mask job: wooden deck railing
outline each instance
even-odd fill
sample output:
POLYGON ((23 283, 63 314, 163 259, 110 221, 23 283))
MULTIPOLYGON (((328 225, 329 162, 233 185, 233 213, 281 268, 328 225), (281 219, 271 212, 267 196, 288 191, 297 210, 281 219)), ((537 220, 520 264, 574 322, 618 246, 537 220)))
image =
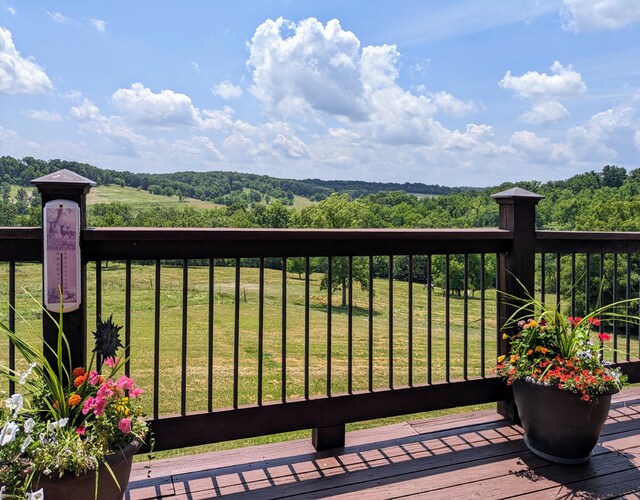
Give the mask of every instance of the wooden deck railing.
MULTIPOLYGON (((124 342, 131 357, 125 370, 148 388, 149 413, 159 450, 310 428, 316 448, 334 447, 344 443, 344 423, 417 412, 498 401, 503 415, 515 416, 506 386, 491 373, 496 356, 508 349, 500 334, 500 326, 511 310, 497 291, 522 297, 522 285, 575 310, 589 306, 594 281, 606 282, 596 293, 616 299, 640 295, 640 233, 582 233, 536 231, 534 226, 537 195, 517 190, 494 196, 501 206, 500 229, 396 230, 195 229, 83 228, 81 242, 87 289, 83 306, 64 320, 75 365, 86 360, 86 332, 98 317, 116 312, 115 321, 124 325, 124 342), (345 306, 340 306, 330 287, 319 289, 322 276, 329 284, 338 273, 344 274, 345 306), (289 259, 303 259, 300 280, 286 270, 289 259), (583 265, 591 272, 581 274, 578 268, 583 265)), ((21 280, 28 269, 39 268, 42 252, 41 228, 0 228, 0 261, 6 261, 4 292, 11 307, 16 305, 21 280)), ((640 381, 640 350, 637 331, 613 325, 618 353, 613 355, 633 381, 640 381)), ((39 184, 45 202, 53 196, 75 198, 83 206, 87 186, 81 182, 46 196, 49 184, 39 184)), ((17 327, 14 311, 9 307, 7 320, 12 328, 17 327)), ((44 320, 45 339, 51 338, 50 326, 44 320)), ((16 354, 8 352, 8 364, 14 366, 16 354)))

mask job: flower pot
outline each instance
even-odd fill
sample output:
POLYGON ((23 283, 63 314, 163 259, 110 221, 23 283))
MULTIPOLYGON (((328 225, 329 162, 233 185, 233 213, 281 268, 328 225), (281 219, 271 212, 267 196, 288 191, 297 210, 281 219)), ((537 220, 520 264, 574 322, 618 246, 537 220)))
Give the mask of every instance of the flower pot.
POLYGON ((609 410, 612 393, 602 394, 588 402, 582 401, 579 395, 551 386, 528 380, 515 380, 513 384, 513 393, 525 436, 524 440, 528 448, 538 456, 554 462, 566 464, 581 464, 589 460, 590 455, 598 440, 609 410))
POLYGON ((83 499, 113 500, 122 499, 128 485, 134 455, 143 444, 138 440, 134 441, 122 449, 108 455, 105 460, 111 468, 118 482, 117 485, 105 464, 100 464, 98 471, 98 490, 97 497, 95 497, 96 471, 91 472, 77 476, 72 473, 66 473, 60 478, 41 478, 38 485, 33 487, 33 492, 43 487, 46 500, 67 500, 72 498, 83 499))

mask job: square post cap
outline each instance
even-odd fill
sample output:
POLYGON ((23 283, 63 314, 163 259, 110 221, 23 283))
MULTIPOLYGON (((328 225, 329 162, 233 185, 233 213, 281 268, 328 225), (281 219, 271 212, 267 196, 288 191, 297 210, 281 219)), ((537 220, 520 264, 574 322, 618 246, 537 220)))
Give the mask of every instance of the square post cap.
POLYGON ((523 202, 531 202, 536 203, 545 197, 543 196, 519 187, 517 187, 497 193, 490 196, 498 203, 505 203, 522 201, 523 202))
POLYGON ((29 181, 37 187, 40 192, 47 191, 47 192, 70 191, 78 191, 85 193, 89 191, 90 187, 95 186, 96 182, 86 178, 67 169, 63 169, 29 181))

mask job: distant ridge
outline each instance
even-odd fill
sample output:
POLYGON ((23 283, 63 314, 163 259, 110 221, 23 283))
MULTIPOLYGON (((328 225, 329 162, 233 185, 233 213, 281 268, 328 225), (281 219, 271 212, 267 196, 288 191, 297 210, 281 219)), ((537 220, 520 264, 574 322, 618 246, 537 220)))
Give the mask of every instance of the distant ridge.
POLYGON ((154 194, 183 196, 226 205, 264 201, 279 200, 286 204, 291 204, 295 195, 315 201, 322 200, 333 193, 346 194, 351 198, 358 198, 381 192, 400 191, 406 193, 430 195, 440 195, 469 190, 465 187, 450 187, 417 183, 384 183, 353 180, 287 179, 254 174, 220 171, 198 172, 193 171, 155 174, 145 173, 136 173, 101 168, 83 163, 56 159, 48 161, 27 157, 20 160, 8 156, 0 157, 0 182, 28 186, 31 179, 47 175, 57 170, 66 169, 93 180, 99 185, 114 184, 147 190, 154 194))

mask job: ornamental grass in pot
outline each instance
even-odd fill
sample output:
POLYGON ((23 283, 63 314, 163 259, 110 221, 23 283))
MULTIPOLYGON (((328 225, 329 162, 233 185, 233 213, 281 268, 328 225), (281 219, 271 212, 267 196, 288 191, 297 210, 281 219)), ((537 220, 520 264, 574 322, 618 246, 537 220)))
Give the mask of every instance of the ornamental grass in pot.
POLYGON ((525 434, 525 443, 532 452, 551 461, 569 464, 586 463, 597 442, 607 416, 612 395, 621 390, 627 377, 616 367, 604 360, 604 351, 611 348, 612 335, 603 331, 614 322, 639 324, 640 318, 626 313, 632 303, 637 304, 637 299, 624 300, 593 310, 583 317, 573 317, 563 314, 558 306, 552 307, 530 296, 529 299, 518 303, 516 311, 504 325, 503 339, 510 341, 509 353, 498 358, 497 372, 513 389, 514 398, 525 434))
POLYGON ((69 359, 69 344, 62 330, 60 317, 58 327, 58 341, 56 347, 50 347, 55 362, 51 364, 43 354, 41 337, 35 334, 35 342, 28 342, 0 322, 0 329, 24 360, 26 369, 19 371, 0 365, 0 372, 5 379, 15 382, 15 392, 0 399, 0 498, 54 499, 59 498, 121 498, 127 486, 133 455, 141 446, 149 430, 143 415, 141 400, 142 391, 131 378, 121 373, 125 360, 116 358, 117 350, 123 346, 119 339, 119 328, 110 320, 100 321, 94 334, 97 343, 87 367, 69 367, 62 359, 69 359))

